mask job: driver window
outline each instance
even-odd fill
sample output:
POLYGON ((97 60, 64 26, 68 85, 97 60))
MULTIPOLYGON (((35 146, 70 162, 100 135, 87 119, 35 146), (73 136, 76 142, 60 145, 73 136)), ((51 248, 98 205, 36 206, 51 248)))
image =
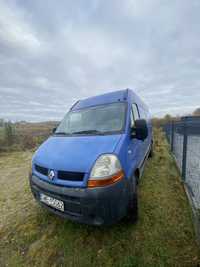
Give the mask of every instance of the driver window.
POLYGON ((138 120, 140 118, 137 105, 136 104, 132 104, 131 120, 131 126, 132 128, 135 124, 135 120, 138 120))
POLYGON ((131 115, 130 113, 131 119, 131 128, 134 127, 134 123, 133 112, 131 108, 131 115))

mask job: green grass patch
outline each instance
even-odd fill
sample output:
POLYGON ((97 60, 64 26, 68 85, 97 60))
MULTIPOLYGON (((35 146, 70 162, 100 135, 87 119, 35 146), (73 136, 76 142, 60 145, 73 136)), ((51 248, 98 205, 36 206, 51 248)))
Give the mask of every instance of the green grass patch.
POLYGON ((39 207, 32 197, 28 183, 28 170, 32 152, 20 152, 0 155, 1 176, 0 181, 0 205, 1 209, 0 224, 0 266, 100 266, 115 266, 124 267, 139 266, 143 267, 180 266, 198 266, 200 257, 194 234, 191 211, 182 186, 178 172, 170 155, 167 143, 163 134, 160 130, 155 130, 155 154, 153 159, 149 160, 139 186, 139 221, 136 225, 127 224, 125 220, 113 226, 107 227, 95 227, 74 223, 63 219, 51 214, 39 207))

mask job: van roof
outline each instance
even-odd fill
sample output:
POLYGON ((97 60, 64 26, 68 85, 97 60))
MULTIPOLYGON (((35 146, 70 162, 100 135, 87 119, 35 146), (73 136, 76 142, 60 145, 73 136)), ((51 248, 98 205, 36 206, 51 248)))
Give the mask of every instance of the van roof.
POLYGON ((137 103, 145 107, 147 106, 142 102, 142 101, 132 90, 128 89, 123 89, 125 90, 120 90, 104 94, 96 96, 81 100, 77 101, 72 107, 71 110, 75 110, 80 109, 87 107, 99 105, 104 104, 106 104, 123 101, 122 102, 126 101, 128 102, 133 100, 134 99, 136 103, 137 103))

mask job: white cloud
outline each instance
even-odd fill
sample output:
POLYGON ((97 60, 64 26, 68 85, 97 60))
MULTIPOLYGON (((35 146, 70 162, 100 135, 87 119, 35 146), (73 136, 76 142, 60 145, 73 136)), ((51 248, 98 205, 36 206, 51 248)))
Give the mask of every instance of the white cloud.
POLYGON ((76 100, 98 94, 129 87, 134 89, 145 101, 149 106, 153 114, 164 114, 169 112, 173 114, 190 112, 199 105, 200 93, 199 87, 200 65, 199 57, 200 45, 200 19, 199 15, 200 9, 199 1, 176 0, 172 1, 145 0, 137 1, 126 0, 98 1, 52 1, 48 0, 44 1, 37 0, 31 1, 2 1, 0 3, 0 116, 16 119, 39 120, 52 118, 60 120, 67 110, 76 100), (12 112, 9 111, 12 105, 12 112))
POLYGON ((34 52, 41 48, 41 42, 38 38, 35 32, 29 26, 24 19, 23 12, 19 12, 19 10, 14 8, 14 5, 13 7, 9 7, 4 1, 0 1, 0 38, 1 44, 14 48, 19 47, 17 48, 27 49, 34 52))

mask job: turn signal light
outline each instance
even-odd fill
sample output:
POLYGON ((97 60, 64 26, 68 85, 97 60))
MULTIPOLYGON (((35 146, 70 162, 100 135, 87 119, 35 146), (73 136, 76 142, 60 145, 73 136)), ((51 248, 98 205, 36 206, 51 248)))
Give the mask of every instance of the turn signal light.
POLYGON ((124 174, 122 170, 120 171, 114 175, 108 178, 104 179, 92 180, 88 180, 88 186, 89 188, 100 187, 106 186, 111 184, 115 183, 120 180, 124 177, 124 174))

